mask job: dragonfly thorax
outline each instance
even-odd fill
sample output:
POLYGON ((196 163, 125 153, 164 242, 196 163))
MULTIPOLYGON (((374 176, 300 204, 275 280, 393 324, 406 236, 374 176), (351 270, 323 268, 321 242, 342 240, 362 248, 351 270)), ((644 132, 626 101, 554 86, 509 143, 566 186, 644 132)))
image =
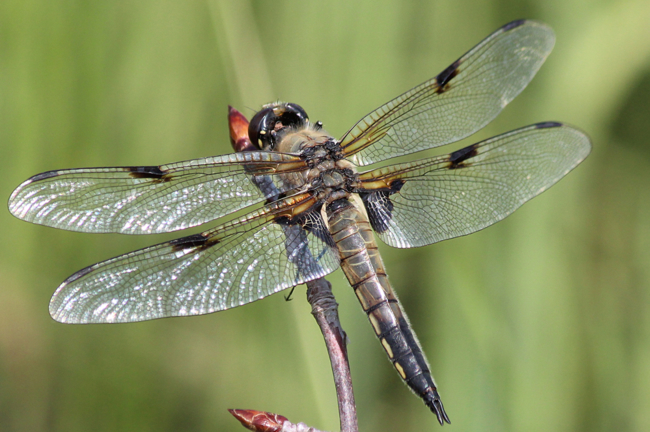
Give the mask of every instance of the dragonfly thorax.
POLYGON ((340 198, 352 192, 358 184, 358 177, 355 165, 343 157, 339 142, 320 129, 309 124, 299 129, 291 129, 284 133, 277 147, 277 152, 298 154, 307 164, 310 168, 300 173, 289 173, 285 175, 284 181, 313 191, 320 201, 329 203, 335 198, 340 198))

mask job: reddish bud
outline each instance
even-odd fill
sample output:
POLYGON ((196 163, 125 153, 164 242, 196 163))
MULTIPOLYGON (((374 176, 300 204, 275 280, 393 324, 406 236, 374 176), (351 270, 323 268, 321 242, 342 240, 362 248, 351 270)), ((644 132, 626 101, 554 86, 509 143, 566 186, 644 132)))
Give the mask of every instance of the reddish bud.
POLYGON ((259 432, 280 432, 284 423, 288 419, 283 416, 276 414, 254 410, 230 409, 228 411, 241 422, 243 426, 252 431, 259 432))
POLYGON ((237 152, 251 151, 258 150, 252 143, 248 135, 248 128, 249 122, 246 117, 233 107, 229 106, 228 118, 230 134, 230 139, 233 149, 237 152))

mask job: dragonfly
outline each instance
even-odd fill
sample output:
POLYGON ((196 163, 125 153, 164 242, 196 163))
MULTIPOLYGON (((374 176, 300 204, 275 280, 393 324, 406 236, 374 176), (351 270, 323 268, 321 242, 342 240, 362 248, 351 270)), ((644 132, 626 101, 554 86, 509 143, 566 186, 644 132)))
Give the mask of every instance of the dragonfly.
POLYGON ((250 207, 248 213, 207 230, 125 254, 82 269, 66 279, 53 294, 48 311, 55 320, 66 323, 115 323, 204 314, 230 309, 325 276, 341 267, 398 375, 435 415, 441 425, 450 422, 423 350, 387 276, 375 237, 396 248, 420 247, 475 232, 505 218, 530 199, 552 186, 587 157, 592 146, 585 132, 558 122, 537 123, 499 135, 443 155, 362 170, 368 165, 453 143, 472 135, 493 120, 530 82, 552 49, 555 39, 552 29, 539 21, 517 20, 498 29, 440 73, 367 114, 337 140, 324 131, 322 122, 311 122, 304 109, 297 104, 277 102, 263 106, 249 122, 244 118, 230 122, 239 143, 235 153, 156 166, 132 166, 54 170, 35 175, 18 186, 9 199, 9 211, 21 220, 66 230, 93 233, 149 234, 170 232, 198 226, 250 207))

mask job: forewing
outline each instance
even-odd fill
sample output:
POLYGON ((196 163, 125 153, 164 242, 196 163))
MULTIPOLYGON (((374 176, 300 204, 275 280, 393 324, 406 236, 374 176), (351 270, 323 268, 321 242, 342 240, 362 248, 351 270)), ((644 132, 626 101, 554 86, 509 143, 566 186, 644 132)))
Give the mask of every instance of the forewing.
POLYGON ((492 34, 438 75, 385 104, 358 122, 340 141, 346 155, 353 155, 350 159, 358 165, 366 165, 403 155, 455 142, 476 132, 496 117, 505 106, 524 89, 534 76, 553 47, 555 38, 552 29, 538 22, 521 20, 509 23, 492 34))
POLYGON ((243 305, 284 289, 327 275, 339 267, 339 259, 319 211, 307 211, 292 218, 282 215, 310 203, 311 197, 305 196, 282 199, 233 223, 228 223, 209 231, 157 245, 116 257, 81 270, 62 283, 53 296, 50 305, 50 313, 57 321, 69 323, 103 323, 140 321, 173 316, 200 315, 243 305))
POLYGON ((591 148, 589 138, 579 130, 557 123, 541 123, 513 131, 464 148, 448 155, 382 168, 362 174, 360 179, 367 190, 361 192, 372 226, 383 241, 392 246, 402 248, 421 246, 472 233, 503 219, 527 201, 553 185, 586 158, 591 148))
POLYGON ((140 234, 169 232, 199 225, 266 199, 273 199, 293 186, 282 183, 279 173, 298 170, 306 166, 297 156, 267 152, 247 152, 175 163, 163 166, 91 168, 51 171, 36 175, 21 184, 12 194, 9 200, 9 210, 15 216, 26 221, 62 229, 84 232, 140 234))

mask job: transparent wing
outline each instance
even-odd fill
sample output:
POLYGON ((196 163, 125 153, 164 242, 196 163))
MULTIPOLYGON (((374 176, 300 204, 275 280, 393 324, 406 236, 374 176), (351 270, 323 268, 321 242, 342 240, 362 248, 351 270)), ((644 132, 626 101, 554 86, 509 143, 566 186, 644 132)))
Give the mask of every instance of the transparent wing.
POLYGON ((492 34, 438 75, 387 103, 368 115, 356 124, 341 140, 345 154, 352 155, 351 160, 358 165, 366 165, 403 155, 455 142, 476 132, 496 117, 505 106, 524 89, 534 76, 553 47, 555 38, 552 30, 544 24, 523 20, 509 23, 492 34))
POLYGON ((288 216, 299 207, 307 205, 314 199, 306 195, 282 199, 233 223, 228 223, 209 231, 146 248, 104 261, 77 272, 62 283, 53 296, 50 305, 50 313, 57 321, 69 323, 103 323, 140 321, 171 316, 199 315, 226 309, 252 302, 279 291, 326 275, 338 268, 339 260, 326 227, 318 211, 306 211, 292 218, 288 216))
POLYGON ((591 148, 589 138, 579 130, 557 123, 541 123, 519 129, 464 148, 448 155, 382 168, 364 173, 361 178, 366 190, 361 192, 372 226, 384 242, 394 247, 405 248, 421 246, 475 232, 503 219, 529 200, 552 186, 587 157, 591 148))
POLYGON ((292 188, 282 183, 277 173, 305 168, 304 162, 298 156, 266 152, 247 152, 188 161, 159 166, 92 168, 51 171, 36 175, 21 184, 12 194, 9 200, 9 210, 14 216, 30 222, 67 230, 84 232, 140 234, 168 232, 199 225, 266 199, 271 199, 292 188))

